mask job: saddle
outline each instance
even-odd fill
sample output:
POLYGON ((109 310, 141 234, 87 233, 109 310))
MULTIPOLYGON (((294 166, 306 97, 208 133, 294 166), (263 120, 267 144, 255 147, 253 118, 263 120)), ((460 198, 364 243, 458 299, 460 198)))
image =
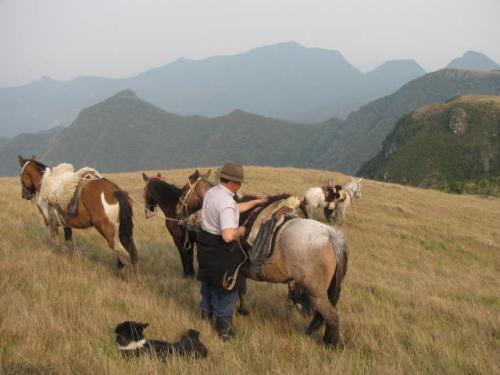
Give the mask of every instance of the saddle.
POLYGON ((250 264, 249 263, 248 272, 253 273, 258 273, 261 267, 273 254, 279 232, 283 225, 288 221, 298 216, 294 214, 295 210, 289 207, 282 207, 276 212, 272 214, 271 218, 262 224, 255 239, 253 246, 248 247, 247 253, 250 264))
POLYGON ((283 225, 288 221, 294 218, 298 217, 295 213, 301 203, 299 199, 295 197, 291 197, 275 202, 265 208, 259 213, 252 226, 246 239, 245 248, 249 261, 249 267, 248 271, 251 273, 257 273, 261 267, 273 254, 279 232, 283 225))

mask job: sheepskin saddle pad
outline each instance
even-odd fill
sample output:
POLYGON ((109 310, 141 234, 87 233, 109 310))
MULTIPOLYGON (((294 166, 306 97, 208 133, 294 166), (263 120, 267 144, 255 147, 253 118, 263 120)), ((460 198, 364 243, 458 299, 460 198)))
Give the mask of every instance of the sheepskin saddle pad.
POLYGON ((48 204, 59 208, 64 213, 66 213, 75 195, 82 184, 91 180, 102 178, 100 174, 95 169, 88 167, 81 168, 75 172, 73 165, 66 163, 61 163, 55 167, 47 170, 44 175, 42 180, 42 184, 40 192, 42 199, 46 200, 48 204))

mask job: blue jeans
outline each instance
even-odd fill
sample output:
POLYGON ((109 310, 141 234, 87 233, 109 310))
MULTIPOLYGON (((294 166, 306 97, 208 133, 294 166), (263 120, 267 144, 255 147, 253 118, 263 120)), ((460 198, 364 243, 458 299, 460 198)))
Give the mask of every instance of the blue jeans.
POLYGON ((230 321, 232 317, 234 308, 238 298, 238 291, 236 290, 231 292, 225 291, 221 294, 221 289, 211 286, 208 282, 204 281, 201 284, 201 299, 200 306, 203 313, 212 314, 216 317, 221 318, 226 321, 230 321))

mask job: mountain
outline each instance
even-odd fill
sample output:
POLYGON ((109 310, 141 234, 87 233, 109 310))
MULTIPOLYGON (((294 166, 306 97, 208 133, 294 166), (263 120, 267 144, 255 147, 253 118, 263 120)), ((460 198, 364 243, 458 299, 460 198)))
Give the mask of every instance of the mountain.
POLYGON ((483 94, 500 95, 500 72, 471 71, 454 69, 444 69, 439 71, 427 74, 408 83, 392 94, 373 101, 350 114, 343 124, 335 128, 335 136, 330 139, 329 147, 318 151, 311 157, 320 168, 329 169, 334 169, 353 174, 368 160, 374 157, 379 151, 386 136, 393 130, 396 123, 403 115, 425 105, 442 102, 457 96, 472 93, 483 94))
POLYGON ((308 151, 316 145, 324 146, 342 120, 333 119, 321 124, 298 124, 256 115, 240 110, 236 110, 226 115, 212 118, 197 116, 181 116, 170 113, 140 99, 130 90, 125 90, 102 102, 82 110, 75 121, 68 127, 49 134, 45 132, 28 135, 19 135, 0 149, 0 158, 7 161, 0 166, 0 175, 15 175, 20 167, 15 162, 18 154, 29 155, 36 153, 40 160, 51 166, 63 161, 73 163, 76 167, 91 166, 104 172, 129 171, 144 169, 156 169, 214 165, 222 164, 229 157, 245 164, 287 166, 314 166, 314 160, 308 158, 308 151))
POLYGON ((447 66, 447 68, 472 69, 470 70, 495 70, 500 69, 500 66, 494 61, 487 56, 479 52, 473 51, 467 51, 463 56, 453 59, 447 66))
POLYGON ((0 136, 8 136, 45 129, 55 125, 66 125, 75 119, 80 110, 104 100, 120 90, 130 88, 145 100, 167 111, 185 115, 221 116, 235 109, 300 122, 320 122, 332 117, 346 117, 351 111, 376 98, 389 94, 410 80, 424 74, 423 70, 413 61, 391 62, 366 75, 354 67, 338 51, 315 48, 305 48, 295 41, 257 48, 238 55, 213 57, 201 60, 179 59, 173 62, 126 79, 112 79, 84 76, 65 82, 56 81, 46 77, 32 83, 18 87, 0 88, 0 136))
POLYGON ((394 129, 384 141, 382 150, 372 159, 363 165, 358 174, 370 178, 427 187, 459 181, 476 181, 482 178, 500 176, 500 96, 488 96, 466 95, 447 102, 423 107, 401 118, 394 129))
POLYGON ((34 133, 24 133, 17 136, 0 145, 0 159, 4 162, 0 166, 0 176, 9 175, 15 175, 19 172, 18 155, 22 155, 28 157, 35 155, 39 157, 43 155, 50 146, 50 144, 56 140, 56 136, 65 129, 62 127, 55 127, 50 129, 34 133))
POLYGON ((381 65, 375 69, 367 73, 366 75, 368 82, 367 89, 373 90, 372 95, 377 96, 379 90, 383 91, 389 94, 394 92, 406 83, 426 74, 426 72, 413 60, 392 60, 394 61, 389 61, 381 65))

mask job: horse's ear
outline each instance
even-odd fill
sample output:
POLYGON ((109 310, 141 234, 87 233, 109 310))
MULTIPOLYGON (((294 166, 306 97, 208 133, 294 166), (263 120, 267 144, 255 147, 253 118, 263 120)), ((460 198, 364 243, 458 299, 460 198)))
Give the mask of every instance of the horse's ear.
POLYGON ((212 168, 208 169, 206 173, 205 174, 205 175, 207 178, 210 177, 211 171, 211 169, 212 168))
POLYGON ((351 180, 356 183, 356 180, 352 177, 351 176, 351 180))
POLYGON ((159 178, 163 177, 162 176, 160 172, 159 172, 156 177, 159 178))
POLYGON ((36 160, 36 156, 33 154, 31 158, 31 160, 36 160))
POLYGON ((149 323, 141 323, 142 328, 145 329, 149 326, 149 323))
POLYGON ((25 164, 26 160, 20 155, 18 155, 18 157, 19 163, 21 167, 25 164))
POLYGON ((143 171, 142 176, 144 181, 146 182, 150 179, 149 178, 143 171))
POLYGON ((358 180, 359 183, 363 181, 364 178, 361 178, 359 179, 358 180))

